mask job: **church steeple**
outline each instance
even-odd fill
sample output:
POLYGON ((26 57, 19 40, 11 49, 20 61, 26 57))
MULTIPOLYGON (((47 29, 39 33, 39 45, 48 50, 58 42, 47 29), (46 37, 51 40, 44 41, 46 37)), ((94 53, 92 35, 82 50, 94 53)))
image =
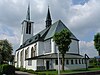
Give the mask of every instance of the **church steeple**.
POLYGON ((22 45, 25 41, 33 36, 33 25, 34 21, 33 23, 30 19, 30 4, 28 4, 27 15, 26 13, 26 18, 22 23, 22 27, 21 40, 20 45, 22 45))
POLYGON ((46 27, 49 27, 52 23, 50 12, 49 10, 49 6, 48 5, 48 10, 46 20, 46 27))
POLYGON ((27 20, 29 21, 30 19, 30 4, 28 4, 28 7, 26 19, 27 20))

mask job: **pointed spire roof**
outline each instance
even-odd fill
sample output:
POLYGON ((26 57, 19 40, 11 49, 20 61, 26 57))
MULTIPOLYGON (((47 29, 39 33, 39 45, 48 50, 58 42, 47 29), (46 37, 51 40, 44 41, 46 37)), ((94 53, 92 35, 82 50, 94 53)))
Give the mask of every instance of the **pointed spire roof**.
POLYGON ((49 27, 52 23, 50 12, 49 7, 48 5, 48 10, 46 20, 46 27, 49 27))
POLYGON ((26 20, 30 20, 30 4, 28 4, 28 8, 27 13, 26 20))
POLYGON ((49 9, 49 5, 48 8, 47 16, 46 20, 51 20, 50 10, 49 9))

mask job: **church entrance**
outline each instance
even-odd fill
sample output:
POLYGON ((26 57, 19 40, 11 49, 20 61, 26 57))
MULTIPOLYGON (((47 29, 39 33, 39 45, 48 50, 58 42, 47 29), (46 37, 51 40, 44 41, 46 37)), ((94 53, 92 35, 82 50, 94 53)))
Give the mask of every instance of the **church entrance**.
POLYGON ((49 67, 49 61, 46 61, 46 68, 48 71, 49 67))

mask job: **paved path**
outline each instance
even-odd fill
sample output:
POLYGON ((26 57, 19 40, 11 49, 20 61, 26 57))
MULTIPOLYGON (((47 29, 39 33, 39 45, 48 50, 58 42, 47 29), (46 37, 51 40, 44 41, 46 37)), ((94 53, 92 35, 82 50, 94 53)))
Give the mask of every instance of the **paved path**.
POLYGON ((25 72, 17 71, 16 70, 15 75, 34 75, 36 74, 32 74, 25 72))

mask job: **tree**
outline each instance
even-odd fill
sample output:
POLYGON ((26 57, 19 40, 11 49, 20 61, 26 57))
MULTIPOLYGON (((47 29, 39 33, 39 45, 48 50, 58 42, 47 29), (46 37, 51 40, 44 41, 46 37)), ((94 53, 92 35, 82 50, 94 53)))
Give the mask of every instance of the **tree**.
POLYGON ((94 45, 98 52, 98 53, 100 57, 100 33, 96 33, 98 34, 94 35, 94 45))
POLYGON ((62 69, 64 72, 64 65, 65 59, 64 61, 65 58, 64 57, 66 53, 66 51, 68 51, 70 47, 69 46, 71 42, 71 37, 70 39, 71 33, 69 30, 65 29, 62 30, 62 31, 54 34, 53 39, 58 47, 59 52, 62 54, 62 69))
POLYGON ((8 41, 9 40, 0 40, 0 53, 1 61, 0 59, 1 63, 2 63, 10 61, 12 54, 12 49, 13 51, 12 46, 8 41))

